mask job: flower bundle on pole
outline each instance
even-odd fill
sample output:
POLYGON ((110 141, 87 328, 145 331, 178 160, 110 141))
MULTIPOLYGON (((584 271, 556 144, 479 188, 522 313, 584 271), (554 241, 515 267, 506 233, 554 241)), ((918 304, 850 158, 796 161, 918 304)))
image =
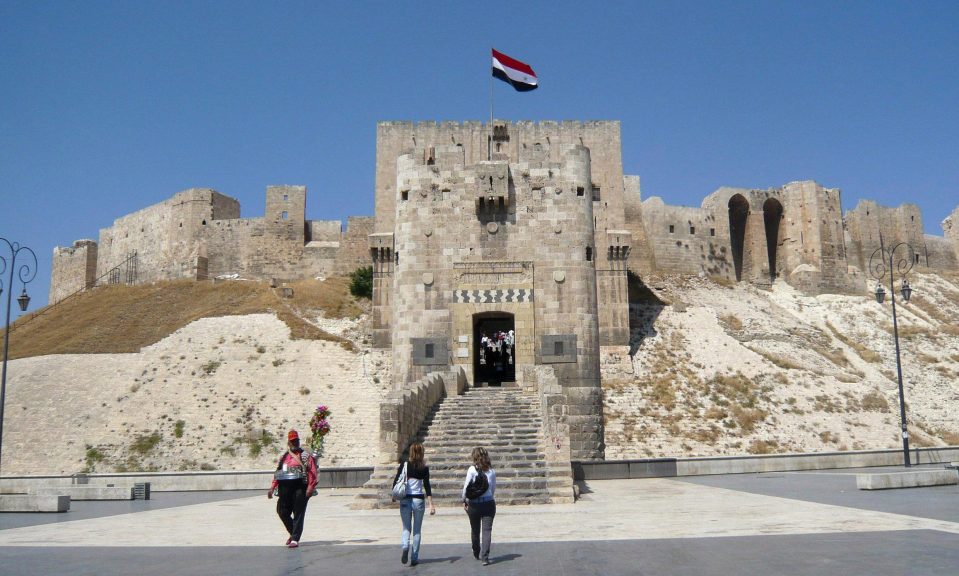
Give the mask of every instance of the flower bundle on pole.
POLYGON ((324 405, 320 405, 316 409, 310 421, 311 439, 310 437, 309 446, 315 458, 320 458, 323 453, 323 447, 324 437, 330 432, 331 428, 328 421, 331 417, 331 412, 328 407, 324 405))

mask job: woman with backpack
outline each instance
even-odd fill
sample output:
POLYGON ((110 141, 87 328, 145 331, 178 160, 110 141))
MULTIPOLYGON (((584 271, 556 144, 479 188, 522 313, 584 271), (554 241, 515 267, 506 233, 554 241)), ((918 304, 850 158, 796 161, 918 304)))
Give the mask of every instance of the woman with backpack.
POLYGON ((414 442, 410 445, 408 461, 400 463, 393 481, 393 487, 399 482, 405 482, 405 493, 400 500, 400 514, 403 527, 401 544, 402 548, 401 561, 405 565, 408 559, 411 567, 418 564, 419 551, 421 542, 421 528, 426 505, 429 505, 430 515, 435 515, 429 476, 429 468, 425 462, 425 451, 422 444, 414 442))
POLYGON ((491 564, 489 558, 492 526, 496 511, 494 496, 496 483, 496 474, 492 467, 487 450, 482 447, 475 447, 472 451, 471 456, 473 463, 467 471, 462 493, 462 499, 470 521, 472 548, 474 558, 482 561, 484 566, 491 564))
POLYGON ((288 434, 288 450, 280 457, 268 495, 269 500, 273 498, 274 492, 278 493, 277 512, 289 535, 285 545, 290 548, 297 548, 302 534, 307 503, 317 484, 317 464, 309 453, 301 448, 297 430, 290 430, 288 434))

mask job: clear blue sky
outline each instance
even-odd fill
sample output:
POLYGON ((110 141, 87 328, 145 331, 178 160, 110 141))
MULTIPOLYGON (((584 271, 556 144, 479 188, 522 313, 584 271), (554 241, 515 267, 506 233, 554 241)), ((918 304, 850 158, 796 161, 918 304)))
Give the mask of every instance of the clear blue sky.
POLYGON ((1 0, 0 5, 0 235, 33 247, 39 258, 39 276, 30 286, 34 309, 47 301, 52 248, 93 237, 116 218, 159 201, 187 187, 211 187, 240 200, 244 217, 262 216, 267 184, 302 184, 308 187, 307 218, 334 219, 373 214, 375 123, 380 120, 482 120, 488 117, 490 46, 531 64, 540 78, 540 90, 518 94, 500 82, 495 86, 498 119, 621 119, 624 171, 641 176, 644 197, 660 195, 670 204, 694 205, 721 185, 765 188, 804 178, 842 189, 844 210, 866 197, 891 206, 908 200, 921 206, 927 233, 942 234, 939 224, 959 202, 959 2, 612 2, 593 5, 583 2, 153 2, 1 0))

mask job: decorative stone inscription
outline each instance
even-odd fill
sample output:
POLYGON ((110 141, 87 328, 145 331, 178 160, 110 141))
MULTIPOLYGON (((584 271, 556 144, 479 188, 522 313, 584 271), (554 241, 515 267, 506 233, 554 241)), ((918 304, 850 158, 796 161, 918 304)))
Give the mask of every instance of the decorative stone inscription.
POLYGON ((533 302, 533 289, 507 289, 505 290, 458 290, 454 291, 454 303, 518 303, 533 302))

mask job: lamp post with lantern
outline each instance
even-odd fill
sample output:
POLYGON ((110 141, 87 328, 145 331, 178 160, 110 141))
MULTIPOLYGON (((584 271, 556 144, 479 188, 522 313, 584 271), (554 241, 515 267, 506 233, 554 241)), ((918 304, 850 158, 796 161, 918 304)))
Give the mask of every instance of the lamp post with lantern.
POLYGON ((21 312, 26 311, 31 297, 26 293, 26 285, 36 277, 37 269, 37 259, 33 250, 16 242, 12 243, 5 238, 0 237, 0 241, 6 244, 10 252, 10 258, 9 263, 5 256, 0 255, 0 296, 5 288, 7 292, 2 365, 2 375, 0 375, 0 465, 2 465, 2 440, 8 353, 9 348, 10 314, 12 302, 12 294, 14 290, 14 272, 19 279, 22 289, 17 299, 21 312), (32 267, 28 261, 17 266, 17 257, 23 251, 25 259, 29 255, 33 260, 32 267), (4 285, 2 275, 7 269, 9 265, 9 275, 6 285, 4 285))
POLYGON ((900 242, 890 249, 886 250, 880 237, 880 248, 876 249, 870 258, 869 265, 870 274, 878 282, 874 293, 878 303, 883 304, 886 292, 881 282, 888 272, 892 308, 893 330, 895 344, 901 428, 901 434, 903 446, 904 467, 911 467, 909 451, 909 435, 907 426, 897 318, 895 284, 895 275, 897 271, 902 278, 900 292, 904 301, 908 303, 913 289, 909 286, 906 276, 912 269, 917 259, 915 251, 911 245, 905 242, 900 242), (901 248, 906 253, 896 257, 897 253, 901 248))

